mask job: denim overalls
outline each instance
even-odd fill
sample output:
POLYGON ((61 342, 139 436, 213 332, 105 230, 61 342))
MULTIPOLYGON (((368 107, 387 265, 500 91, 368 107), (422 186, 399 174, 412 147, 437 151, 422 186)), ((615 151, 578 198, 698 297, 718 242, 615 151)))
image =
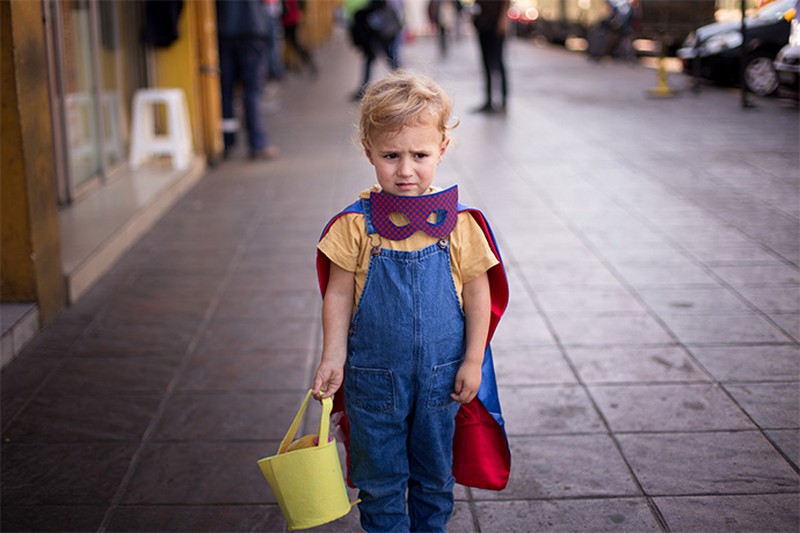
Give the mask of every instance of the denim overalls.
MULTIPOLYGON (((345 406, 350 425, 350 478, 360 490, 362 527, 368 531, 446 531, 446 524, 453 510, 453 439, 458 403, 450 398, 465 351, 464 314, 453 281, 450 260, 450 244, 447 238, 418 251, 401 251, 381 249, 378 235, 371 235, 373 250, 364 287, 350 326, 345 378, 345 406)), ((368 234, 375 232, 367 207, 365 214, 368 234)))

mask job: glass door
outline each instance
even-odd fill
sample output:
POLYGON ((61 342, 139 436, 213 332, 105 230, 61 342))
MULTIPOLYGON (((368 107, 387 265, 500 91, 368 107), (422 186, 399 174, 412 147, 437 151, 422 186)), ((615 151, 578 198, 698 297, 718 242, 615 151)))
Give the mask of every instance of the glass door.
POLYGON ((60 115, 54 118, 56 137, 56 154, 64 163, 59 176, 59 188, 62 204, 67 204, 105 183, 115 170, 123 167, 128 153, 129 108, 133 92, 146 84, 145 51, 139 40, 141 2, 134 0, 46 0, 49 5, 49 30, 52 85, 60 115))
POLYGON ((67 150, 69 189, 72 198, 93 180, 100 179, 102 175, 100 152, 101 144, 98 102, 97 69, 93 45, 95 38, 92 4, 87 0, 60 0, 58 4, 56 30, 61 38, 57 41, 61 51, 61 82, 67 150))

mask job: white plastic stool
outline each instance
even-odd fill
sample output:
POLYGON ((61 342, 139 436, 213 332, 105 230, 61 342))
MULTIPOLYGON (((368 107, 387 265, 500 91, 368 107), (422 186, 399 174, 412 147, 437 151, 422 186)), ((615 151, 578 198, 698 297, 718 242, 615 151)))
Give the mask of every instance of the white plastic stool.
POLYGON ((181 89, 174 88, 139 89, 134 93, 133 104, 131 141, 129 164, 132 169, 137 169, 151 155, 171 155, 173 169, 182 170, 188 168, 192 151, 192 138, 185 96, 181 89), (162 104, 166 107, 167 133, 163 135, 156 135, 154 116, 156 104, 162 104))

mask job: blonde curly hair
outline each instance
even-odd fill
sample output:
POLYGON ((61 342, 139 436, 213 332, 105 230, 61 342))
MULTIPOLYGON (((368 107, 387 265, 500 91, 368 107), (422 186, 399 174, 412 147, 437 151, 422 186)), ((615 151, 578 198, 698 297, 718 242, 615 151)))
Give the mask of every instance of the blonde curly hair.
POLYGON ((397 132, 404 127, 421 123, 427 123, 432 120, 442 135, 443 140, 448 137, 448 131, 458 126, 458 121, 450 125, 453 104, 451 99, 439 85, 431 79, 412 70, 402 69, 394 72, 369 87, 361 100, 358 133, 360 142, 367 147, 371 147, 371 141, 377 135, 397 132))

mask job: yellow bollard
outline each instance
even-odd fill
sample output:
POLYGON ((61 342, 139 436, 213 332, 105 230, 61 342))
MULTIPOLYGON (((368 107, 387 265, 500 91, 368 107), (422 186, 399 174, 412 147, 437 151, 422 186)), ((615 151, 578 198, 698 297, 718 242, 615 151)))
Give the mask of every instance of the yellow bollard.
POLYGON ((662 53, 659 57, 657 70, 658 78, 658 83, 657 87, 649 89, 647 92, 648 96, 661 98, 668 97, 672 97, 676 95, 676 91, 672 90, 667 83, 667 74, 664 55, 662 53))

